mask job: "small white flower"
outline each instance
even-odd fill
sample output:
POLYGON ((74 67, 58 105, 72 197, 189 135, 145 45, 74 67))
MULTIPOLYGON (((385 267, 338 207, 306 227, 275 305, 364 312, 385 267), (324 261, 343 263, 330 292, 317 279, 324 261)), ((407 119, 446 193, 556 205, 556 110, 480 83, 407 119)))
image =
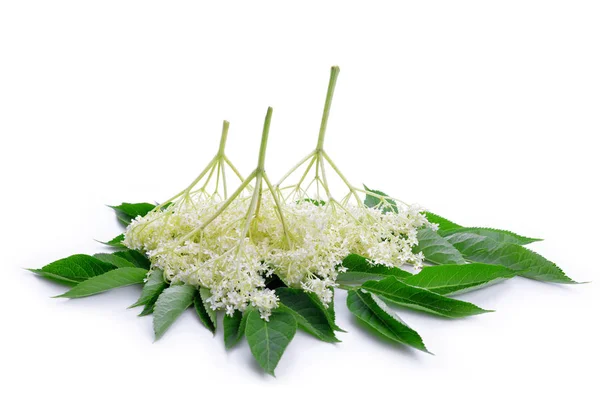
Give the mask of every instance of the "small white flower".
POLYGON ((248 212, 249 197, 243 195, 231 201, 228 207, 208 224, 204 225, 223 205, 223 201, 202 195, 178 200, 165 209, 153 211, 145 216, 136 218, 127 229, 124 242, 127 247, 145 252, 152 263, 152 267, 162 269, 166 278, 172 282, 179 282, 210 289, 211 295, 208 301, 213 309, 224 310, 229 315, 253 305, 266 321, 279 303, 274 291, 266 288, 265 278, 275 274, 289 286, 313 293, 327 306, 331 302, 338 273, 346 270, 340 265, 345 257, 353 253, 370 258, 374 263, 391 267, 396 267, 409 263, 420 269, 423 262, 423 254, 413 254, 417 229, 428 223, 419 207, 399 208, 398 213, 384 213, 381 209, 367 208, 362 205, 348 205, 343 210, 332 205, 319 206, 307 201, 292 201, 280 205, 285 222, 285 229, 272 196, 264 194, 261 199, 260 212, 254 217, 247 237, 241 237, 243 223, 248 212))

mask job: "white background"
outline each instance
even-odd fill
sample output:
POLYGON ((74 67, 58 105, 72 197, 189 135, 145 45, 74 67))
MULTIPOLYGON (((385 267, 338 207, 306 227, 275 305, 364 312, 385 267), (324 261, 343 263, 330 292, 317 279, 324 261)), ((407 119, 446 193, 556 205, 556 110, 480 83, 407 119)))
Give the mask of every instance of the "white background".
POLYGON ((65 289, 25 271, 69 255, 106 250, 92 239, 106 240, 121 232, 107 204, 164 200, 187 184, 215 152, 223 118, 231 120, 228 154, 247 173, 254 166, 263 117, 268 105, 275 107, 266 167, 274 177, 314 147, 331 64, 342 66, 326 142, 330 154, 355 184, 366 183, 410 202, 416 202, 461 224, 500 227, 547 240, 530 246, 558 264, 577 281, 598 281, 598 136, 600 132, 600 6, 597 1, 471 1, 267 2, 253 0, 244 2, 152 1, 0 1, 0 158, 2 271, 0 349, 0 392, 3 398, 88 399, 123 398, 313 398, 434 398, 551 398, 597 398, 598 336, 597 283, 567 287, 518 279, 460 297, 498 312, 461 320, 445 320, 403 311, 401 316, 420 332, 434 357, 371 338, 344 309, 345 293, 336 296, 339 324, 350 333, 339 335, 343 343, 331 346, 299 332, 283 357, 274 379, 259 372, 245 343, 226 353, 220 330, 214 339, 191 312, 186 313, 159 342, 154 344, 150 318, 137 318, 137 310, 125 310, 139 295, 139 288, 126 288, 80 300, 50 299, 65 289))

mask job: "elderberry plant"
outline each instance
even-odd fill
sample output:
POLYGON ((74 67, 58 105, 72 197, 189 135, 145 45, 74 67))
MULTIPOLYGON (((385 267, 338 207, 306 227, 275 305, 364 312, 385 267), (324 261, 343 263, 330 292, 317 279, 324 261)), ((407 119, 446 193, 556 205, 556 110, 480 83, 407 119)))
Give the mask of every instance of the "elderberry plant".
POLYGON ((221 311, 225 344, 228 349, 245 337, 255 358, 265 371, 272 374, 298 327, 324 342, 338 342, 333 299, 335 289, 347 290, 347 307, 353 314, 376 332, 396 342, 428 352, 420 335, 399 318, 388 304, 451 318, 465 317, 488 312, 473 304, 455 299, 454 295, 486 286, 516 276, 556 283, 575 283, 558 266, 523 246, 538 240, 503 230, 474 227, 464 227, 414 205, 409 205, 380 191, 353 186, 324 148, 325 135, 339 68, 332 67, 328 89, 316 147, 273 184, 264 166, 273 109, 267 109, 256 168, 244 178, 224 152, 230 124, 225 120, 217 153, 192 183, 163 204, 125 203, 113 207, 126 232, 105 243, 117 250, 112 253, 69 256, 32 272, 73 287, 59 297, 74 298, 96 294, 113 288, 136 284, 143 285, 140 297, 131 307, 143 307, 142 315, 152 315, 157 340, 187 308, 194 308, 201 322, 214 334, 221 311), (329 183, 336 179, 345 190, 337 197, 329 183), (228 175, 236 180, 237 187, 232 192, 227 185, 228 175))

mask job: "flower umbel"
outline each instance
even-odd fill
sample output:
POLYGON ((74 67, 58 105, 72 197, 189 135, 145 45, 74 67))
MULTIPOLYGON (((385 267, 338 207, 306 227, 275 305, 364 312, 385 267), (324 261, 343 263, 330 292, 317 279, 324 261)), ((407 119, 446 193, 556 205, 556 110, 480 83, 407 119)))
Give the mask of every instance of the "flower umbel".
POLYGON ((271 184, 264 166, 272 109, 267 112, 257 168, 244 180, 223 153, 228 125, 224 125, 219 151, 212 162, 191 185, 168 203, 160 206, 145 216, 137 218, 127 229, 124 242, 127 247, 145 252, 155 268, 161 269, 167 281, 209 288, 212 294, 208 300, 214 310, 225 310, 230 316, 237 310, 242 312, 250 306, 257 308, 266 320, 279 303, 275 291, 267 287, 267 280, 275 275, 288 286, 316 294, 326 308, 331 301, 338 273, 344 271, 342 260, 353 253, 368 257, 372 263, 394 268, 408 263, 420 268, 423 256, 412 252, 417 242, 417 229, 428 223, 418 207, 396 206, 396 212, 387 212, 385 207, 393 199, 365 190, 380 200, 382 206, 369 208, 360 201, 359 190, 352 186, 323 149, 324 136, 336 79, 339 69, 333 67, 317 147, 275 185, 271 184), (327 181, 326 168, 330 168, 347 186, 350 192, 339 201, 332 194, 327 181), (224 168, 231 167, 242 183, 234 193, 227 197, 224 168), (297 169, 306 164, 307 168, 297 183, 282 188, 282 183, 297 169), (206 191, 207 185, 216 171, 215 192, 206 191), (312 170, 315 177, 306 182, 312 170), (208 174, 204 185, 198 184, 208 174), (220 191, 219 182, 224 185, 220 191))

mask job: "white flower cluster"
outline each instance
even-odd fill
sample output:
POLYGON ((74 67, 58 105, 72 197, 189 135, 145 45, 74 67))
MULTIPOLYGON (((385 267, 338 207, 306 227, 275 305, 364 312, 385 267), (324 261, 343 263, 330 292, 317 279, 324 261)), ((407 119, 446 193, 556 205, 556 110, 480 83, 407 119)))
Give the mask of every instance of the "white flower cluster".
POLYGON ((415 207, 400 208, 398 213, 385 213, 376 208, 367 208, 361 204, 342 207, 333 203, 320 205, 310 201, 295 201, 284 204, 276 204, 271 195, 262 193, 259 209, 252 217, 249 230, 244 229, 251 197, 242 194, 222 209, 223 201, 203 196, 181 198, 164 209, 158 209, 133 221, 127 229, 124 242, 127 247, 145 252, 155 268, 163 269, 166 280, 175 283, 179 282, 211 289, 211 308, 224 310, 231 315, 236 310, 244 311, 250 304, 259 310, 263 318, 268 319, 271 311, 278 306, 278 299, 274 291, 266 288, 266 281, 275 274, 289 286, 315 293, 326 306, 330 302, 338 273, 344 270, 340 262, 351 253, 362 255, 378 264, 394 267, 410 263, 420 268, 423 258, 422 254, 413 254, 413 247, 417 244, 416 229, 428 223, 420 209, 415 207))

